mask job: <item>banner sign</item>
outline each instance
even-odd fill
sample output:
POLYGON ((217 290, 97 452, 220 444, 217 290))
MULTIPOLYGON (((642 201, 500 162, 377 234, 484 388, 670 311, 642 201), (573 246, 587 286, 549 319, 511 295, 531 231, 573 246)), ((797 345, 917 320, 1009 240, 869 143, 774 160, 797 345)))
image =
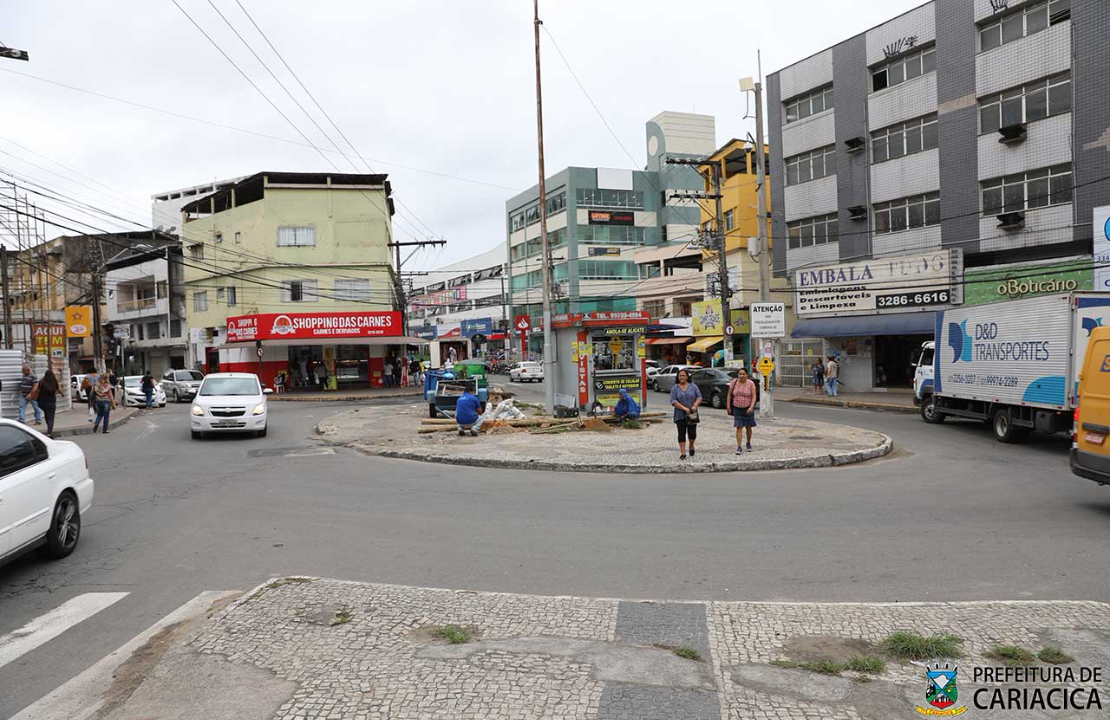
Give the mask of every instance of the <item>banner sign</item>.
POLYGON ((463 337, 471 338, 477 335, 488 336, 492 334, 493 330, 493 323, 492 318, 479 318, 481 319, 461 320, 461 333, 463 337))
POLYGON ((588 257, 611 256, 621 256, 621 248, 617 247, 606 247, 590 246, 588 249, 588 257))
POLYGON ((1072 260, 1057 260, 1046 263, 1002 266, 965 271, 966 285, 964 293, 964 306, 978 305, 1042 295, 1092 290, 1096 271, 1092 271, 1091 259, 1085 257, 1072 260))
POLYGON ((419 326, 421 327, 410 328, 410 333, 416 337, 427 340, 434 340, 437 335, 437 326, 431 325, 419 326))
POLYGON ((595 400, 607 406, 616 404, 619 399, 619 390, 626 389, 633 398, 641 397, 641 379, 638 373, 633 375, 609 377, 599 377, 595 375, 593 381, 594 394, 595 400))
POLYGON ((588 224, 593 225, 635 226, 635 216, 633 212, 623 212, 591 210, 588 213, 588 224))
POLYGON ((1094 291, 1110 291, 1110 206, 1094 208, 1093 237, 1094 283, 1094 291))
POLYGON ((64 311, 65 315, 65 331, 67 336, 73 338, 78 338, 89 337, 91 334, 91 328, 93 320, 92 307, 87 305, 81 306, 67 306, 64 311))
POLYGON ((468 298, 468 285, 464 285, 457 287, 420 295, 413 297, 411 303, 413 308, 439 307, 452 304, 466 301, 468 298))
POLYGON ((714 336, 720 336, 724 335, 723 324, 723 318, 721 300, 717 299, 692 304, 693 335, 697 337, 714 336))
POLYGON ((66 358, 66 326, 62 324, 36 324, 33 326, 34 348, 35 354, 47 355, 53 358, 66 358))
POLYGON ((383 337, 400 336, 402 332, 401 312, 392 311, 368 312, 348 312, 285 314, 263 314, 232 317, 227 319, 227 343, 274 339, 301 339, 325 342, 331 338, 383 337))
POLYGON ((954 305, 962 302, 962 252, 956 248, 924 254, 890 257, 843 264, 799 269, 794 272, 795 309, 798 316, 845 315, 865 313, 903 312, 912 309, 954 305))

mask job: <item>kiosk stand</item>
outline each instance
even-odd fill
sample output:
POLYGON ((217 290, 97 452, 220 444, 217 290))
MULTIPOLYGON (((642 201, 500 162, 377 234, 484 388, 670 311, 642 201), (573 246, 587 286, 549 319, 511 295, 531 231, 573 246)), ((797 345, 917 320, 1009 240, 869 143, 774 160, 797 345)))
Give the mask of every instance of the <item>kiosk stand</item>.
POLYGON ((607 409, 616 406, 621 388, 638 398, 642 407, 646 409, 647 399, 645 331, 652 317, 646 311, 598 311, 589 313, 575 313, 558 315, 552 318, 556 352, 554 377, 547 381, 555 381, 556 405, 588 411, 598 402, 607 409))

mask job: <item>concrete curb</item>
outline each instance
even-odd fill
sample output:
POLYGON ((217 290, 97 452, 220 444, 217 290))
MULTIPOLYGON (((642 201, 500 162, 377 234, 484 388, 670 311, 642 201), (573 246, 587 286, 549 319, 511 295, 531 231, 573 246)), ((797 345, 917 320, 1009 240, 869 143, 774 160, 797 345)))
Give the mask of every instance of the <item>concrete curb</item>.
MULTIPOLYGON (((55 439, 93 434, 92 424, 87 423, 83 426, 64 429, 55 429, 54 436, 55 439)), ((131 418, 138 414, 138 409, 135 410, 117 420, 113 419, 110 423, 109 430, 114 430, 130 421, 131 418)))
POLYGON ((792 399, 781 399, 782 402, 805 404, 856 409, 865 409, 886 412, 897 412, 915 414, 919 412, 918 407, 894 404, 863 401, 843 401, 801 397, 792 399))
POLYGON ((284 394, 273 394, 268 397, 268 402, 291 402, 314 403, 337 402, 371 402, 376 400, 406 398, 423 398, 422 391, 407 393, 395 393, 370 396, 361 395, 357 396, 346 396, 322 394, 318 396, 292 397, 283 397, 284 394))
MULTIPOLYGON (((644 474, 682 474, 708 472, 746 472, 791 469, 809 469, 840 466, 858 463, 885 456, 893 450, 893 439, 882 433, 883 443, 867 449, 809 457, 759 460, 748 462, 724 462, 667 466, 621 466, 599 463, 578 463, 551 461, 529 461, 492 458, 460 458, 449 455, 420 453, 412 451, 378 450, 356 442, 346 446, 368 455, 433 463, 504 469, 518 469, 565 472, 644 474)), ((317 424, 317 433, 327 435, 317 424)))

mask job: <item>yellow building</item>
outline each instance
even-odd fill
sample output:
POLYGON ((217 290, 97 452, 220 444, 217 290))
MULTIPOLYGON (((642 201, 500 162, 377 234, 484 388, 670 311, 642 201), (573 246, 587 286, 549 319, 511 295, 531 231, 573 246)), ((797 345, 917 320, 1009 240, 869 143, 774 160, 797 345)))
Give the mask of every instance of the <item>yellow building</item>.
POLYGON ((373 175, 261 172, 187 204, 182 207, 186 308, 190 331, 189 346, 193 365, 208 370, 239 370, 263 373, 266 385, 283 372, 292 386, 312 381, 308 375, 316 364, 324 363, 339 382, 371 382, 371 358, 383 359, 387 353, 385 339, 401 336, 400 314, 395 312, 394 275, 391 262, 393 200, 386 175, 373 175), (253 337, 265 344, 265 358, 258 358, 253 337), (229 318, 253 318, 241 321, 229 332, 229 318), (312 327, 313 334, 298 331, 312 327))

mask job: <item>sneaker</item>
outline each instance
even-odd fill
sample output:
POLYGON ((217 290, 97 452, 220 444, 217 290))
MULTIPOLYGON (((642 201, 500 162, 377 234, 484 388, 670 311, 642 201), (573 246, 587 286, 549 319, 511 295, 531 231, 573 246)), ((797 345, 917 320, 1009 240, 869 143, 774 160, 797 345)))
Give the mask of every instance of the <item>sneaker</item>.
POLYGON ((479 434, 477 430, 471 430, 469 434, 473 437, 478 437, 479 434))
POLYGON ((687 459, 687 455, 683 454, 680 455, 680 460, 684 460, 687 459))
POLYGON ((746 449, 748 452, 752 452, 752 447, 751 443, 747 443, 746 445, 746 449))
POLYGON ((458 432, 458 436, 462 437, 466 436, 466 431, 462 429, 459 429, 458 432))
POLYGON ((695 449, 693 448, 692 447, 689 451, 689 457, 692 458, 695 456, 695 449))
POLYGON ((744 451, 743 451, 742 447, 738 446, 736 450, 735 455, 739 455, 738 456, 742 455, 744 451))

